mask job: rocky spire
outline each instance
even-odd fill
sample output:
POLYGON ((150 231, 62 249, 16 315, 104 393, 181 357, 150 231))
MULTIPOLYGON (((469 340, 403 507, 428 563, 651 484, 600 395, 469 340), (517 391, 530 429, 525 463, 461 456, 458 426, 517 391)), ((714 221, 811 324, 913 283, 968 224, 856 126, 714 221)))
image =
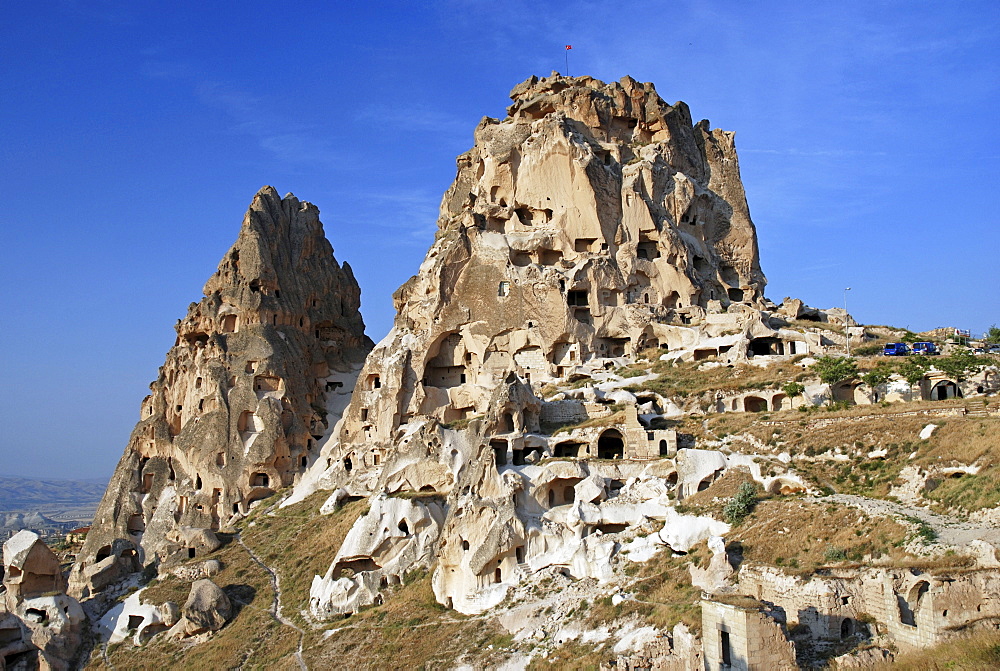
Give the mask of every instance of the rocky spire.
POLYGON ((346 402, 344 382, 350 390, 356 370, 372 346, 360 314, 360 290, 348 264, 339 265, 325 236, 317 208, 289 194, 282 199, 272 187, 264 187, 254 197, 237 239, 203 289, 204 295, 176 325, 177 339, 141 407, 140 417, 103 499, 71 577, 71 589, 84 597, 154 559, 195 556, 215 544, 211 534, 233 517, 244 514, 251 503, 293 483, 318 455, 319 445, 346 402))

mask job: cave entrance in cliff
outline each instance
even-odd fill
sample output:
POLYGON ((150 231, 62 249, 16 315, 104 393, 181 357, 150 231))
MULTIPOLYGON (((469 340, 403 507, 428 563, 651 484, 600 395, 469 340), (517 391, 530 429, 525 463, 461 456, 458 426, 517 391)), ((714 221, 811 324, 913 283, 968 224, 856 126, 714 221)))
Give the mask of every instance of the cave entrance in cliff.
POLYGON ((771 406, 773 411, 780 411, 787 405, 790 409, 791 405, 791 401, 786 395, 782 394, 775 394, 771 400, 771 406))
POLYGON ((727 291, 728 297, 731 302, 742 302, 744 299, 744 290, 737 288, 729 288, 727 291))
POLYGON ((516 429, 513 413, 509 412, 505 412, 503 416, 503 427, 505 432, 510 433, 514 433, 516 429))
POLYGON ((603 350, 604 357, 616 358, 625 356, 628 346, 632 341, 628 338, 604 338, 599 344, 599 348, 603 350))
POLYGON ((780 355, 784 355, 784 344, 782 340, 778 338, 768 337, 755 338, 750 341, 748 355, 753 356, 780 355))
POLYGON ((251 481, 250 483, 252 487, 269 487, 269 479, 268 475, 264 473, 259 472, 255 473, 251 476, 251 481))
POLYGON ((580 449, 583 445, 582 443, 565 441, 556 445, 554 449, 554 456, 557 458, 578 458, 580 454, 580 449))
POLYGON ((222 317, 221 322, 221 329, 223 333, 233 333, 237 331, 237 315, 233 314, 227 314, 222 317))
POLYGON ((617 429, 608 429, 602 433, 598 440, 598 459, 620 459, 624 457, 624 440, 622 435, 617 429))
POLYGON ((745 413, 746 412, 763 412, 768 409, 767 402, 765 399, 755 396, 748 396, 743 399, 745 413))
POLYGON ((543 449, 540 447, 527 447, 520 449, 512 449, 513 465, 517 466, 521 466, 535 463, 543 457, 543 449))
POLYGON ((654 260, 660 256, 656 241, 648 240, 641 240, 637 246, 636 255, 638 259, 654 260))
POLYGON ((506 440, 498 439, 494 439, 490 441, 490 446, 494 453, 496 466, 498 467, 507 465, 508 461, 507 457, 508 443, 506 440))
POLYGON ((142 514, 137 513, 130 516, 127 526, 129 533, 135 534, 144 532, 145 526, 142 514))
POLYGON ((260 375, 255 377, 254 384, 255 391, 262 392, 279 392, 281 385, 281 378, 273 376, 260 375))

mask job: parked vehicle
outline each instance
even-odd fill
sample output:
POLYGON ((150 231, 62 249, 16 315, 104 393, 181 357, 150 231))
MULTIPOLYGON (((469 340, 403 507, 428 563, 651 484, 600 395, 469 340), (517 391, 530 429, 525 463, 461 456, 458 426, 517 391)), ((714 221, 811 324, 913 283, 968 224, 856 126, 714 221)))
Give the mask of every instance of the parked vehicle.
POLYGON ((910 350, 907 344, 899 342, 901 343, 888 343, 884 346, 883 355, 886 356, 905 356, 909 354, 910 350))
POLYGON ((939 355, 940 351, 933 342, 925 341, 920 342, 915 342, 912 347, 912 354, 935 355, 939 355))

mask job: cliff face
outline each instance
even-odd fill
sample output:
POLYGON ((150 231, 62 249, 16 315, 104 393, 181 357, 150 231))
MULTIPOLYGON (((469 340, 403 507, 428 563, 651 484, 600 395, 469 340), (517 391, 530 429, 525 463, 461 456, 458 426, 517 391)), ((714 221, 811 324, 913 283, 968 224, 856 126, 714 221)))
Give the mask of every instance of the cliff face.
POLYGON ((294 482, 316 457, 320 443, 346 404, 358 367, 371 347, 359 310, 360 291, 348 264, 339 265, 324 234, 317 207, 289 195, 282 199, 272 187, 265 187, 255 195, 236 241, 205 286, 202 301, 190 305, 186 317, 176 323, 177 339, 141 407, 140 419, 105 494, 71 578, 71 589, 84 597, 154 559, 195 556, 216 544, 210 532, 245 512, 252 502, 294 482))
MULTIPOLYGON (((676 452, 675 433, 639 424, 634 396, 625 419, 608 434, 591 429, 558 438, 546 434, 544 420, 583 419, 611 411, 576 401, 546 404, 535 394, 544 384, 566 385, 571 377, 618 366, 647 348, 674 346, 730 331, 745 339, 773 332, 762 320, 764 278, 759 266, 756 236, 740 181, 732 134, 693 124, 685 104, 666 104, 651 86, 626 78, 617 83, 556 76, 515 86, 506 120, 484 118, 475 131, 475 147, 459 157, 457 177, 442 199, 437 237, 419 270, 394 296, 397 314, 393 329, 369 356, 339 428, 293 497, 297 501, 314 488, 339 490, 341 497, 420 492, 448 497, 443 522, 425 526, 418 546, 436 550, 414 554, 413 564, 434 567, 437 599, 465 612, 479 612, 495 602, 534 565, 569 565, 574 576, 604 578, 615 542, 587 534, 618 519, 599 507, 629 476, 653 483, 634 503, 666 505, 668 491, 661 481, 676 472, 670 459, 619 465, 556 462, 521 472, 541 456, 646 459, 676 452)), ((414 541, 411 522, 399 533, 396 517, 416 512, 381 506, 381 520, 367 519, 362 524, 386 530, 382 546, 341 548, 327 575, 314 581, 312 611, 319 618, 378 600, 380 583, 394 581, 406 567, 397 560, 414 541), (364 563, 363 571, 344 576, 349 562, 364 563)), ((745 341, 731 356, 748 356, 745 341)))
MULTIPOLYGON (((485 118, 475 131, 475 147, 458 158, 458 175, 442 200, 438 235, 418 273, 394 295, 398 312, 394 328, 370 356, 338 437, 344 448, 331 462, 349 458, 353 467, 374 467, 397 442, 397 431, 415 417, 430 416, 447 423, 487 414, 494 389, 513 371, 530 384, 568 377, 585 361, 626 356, 679 339, 684 325, 700 322, 707 312, 757 315, 765 280, 759 266, 755 229, 749 217, 731 133, 708 129, 707 121, 693 125, 686 104, 667 105, 650 85, 627 78, 609 85, 591 78, 552 77, 540 80, 534 77, 514 88, 506 120, 485 118)), ((537 414, 521 424, 537 429, 537 414)))

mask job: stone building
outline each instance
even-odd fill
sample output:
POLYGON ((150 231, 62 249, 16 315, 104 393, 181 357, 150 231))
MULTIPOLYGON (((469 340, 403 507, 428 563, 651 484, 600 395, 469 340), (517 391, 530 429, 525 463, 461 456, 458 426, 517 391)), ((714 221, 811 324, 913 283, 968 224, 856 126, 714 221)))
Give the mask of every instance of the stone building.
POLYGON ((798 669, 793 643, 788 639, 781 613, 756 600, 746 597, 706 596, 701 600, 702 616, 702 651, 705 669, 712 671, 777 671, 798 669))

